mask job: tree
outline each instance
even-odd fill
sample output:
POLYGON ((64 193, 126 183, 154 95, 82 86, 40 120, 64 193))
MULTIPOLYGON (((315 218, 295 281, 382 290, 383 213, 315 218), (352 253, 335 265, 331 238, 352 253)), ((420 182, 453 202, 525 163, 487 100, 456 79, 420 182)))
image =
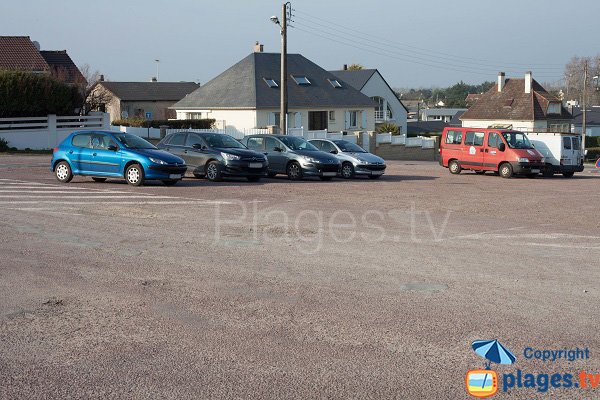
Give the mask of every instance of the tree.
POLYGON ((600 75, 600 55, 593 57, 573 57, 565 67, 564 75, 565 85, 564 91, 566 100, 577 100, 580 104, 583 102, 584 74, 584 67, 587 63, 588 72, 586 85, 586 94, 585 105, 600 105, 599 93, 596 89, 598 84, 598 79, 592 78, 600 75))
POLYGON ((85 100, 82 106, 82 110, 81 114, 86 115, 91 111, 103 111, 103 107, 112 100, 112 95, 107 91, 102 88, 98 88, 97 84, 102 76, 98 70, 93 70, 87 62, 78 68, 83 76, 79 78, 76 83, 85 100))
POLYGON ((360 64, 354 63, 349 66, 348 65, 348 70, 354 71, 358 70, 362 70, 365 68, 360 64))

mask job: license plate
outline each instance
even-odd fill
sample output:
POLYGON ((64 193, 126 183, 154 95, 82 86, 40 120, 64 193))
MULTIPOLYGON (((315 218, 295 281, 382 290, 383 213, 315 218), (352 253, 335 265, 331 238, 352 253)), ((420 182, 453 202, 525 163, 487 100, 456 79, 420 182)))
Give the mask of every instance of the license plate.
POLYGON ((531 173, 540 173, 540 170, 538 169, 533 169, 532 168, 531 173))
POLYGON ((180 174, 170 174, 169 177, 171 179, 179 179, 183 176, 180 174))
POLYGON ((384 171, 372 171, 372 175, 383 175, 384 171))
POLYGON ((327 177, 330 176, 335 176, 338 174, 335 172, 323 172, 322 175, 323 176, 327 177))
POLYGON ((249 168, 262 168, 262 163, 249 163, 249 168))

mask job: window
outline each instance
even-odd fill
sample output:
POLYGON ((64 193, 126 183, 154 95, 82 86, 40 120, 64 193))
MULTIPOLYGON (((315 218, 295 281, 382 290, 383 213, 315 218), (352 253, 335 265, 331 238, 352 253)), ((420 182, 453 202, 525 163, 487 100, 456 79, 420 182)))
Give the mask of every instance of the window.
POLYGON ((185 142, 185 146, 188 147, 193 147, 194 144, 198 144, 203 145, 204 143, 200 137, 198 135, 194 134, 190 133, 192 134, 188 134, 187 138, 185 142))
POLYGON ((518 149, 533 149, 533 147, 525 134, 521 132, 503 132, 502 134, 509 148, 518 149))
POLYGON ((312 84, 311 83, 306 76, 300 75, 292 75, 293 80, 299 85, 303 85, 307 86, 312 84))
POLYGON ((349 114, 349 127, 353 127, 353 128, 358 126, 358 111, 350 111, 349 114))
POLYGON ((329 120, 331 121, 335 121, 335 111, 329 111, 329 120))
POLYGON ((379 96, 375 96, 370 98, 378 103, 375 109, 375 120, 386 120, 393 119, 392 111, 388 102, 383 98, 379 96))
POLYGON ((335 88, 341 88, 342 86, 338 80, 334 79, 328 79, 329 83, 335 88))
POLYGON ((564 149, 571 150, 572 149, 571 144, 571 138, 569 137, 563 137, 563 147, 564 149))
POLYGON ((446 136, 445 143, 448 144, 461 144, 462 142, 462 131, 460 131, 448 130, 446 136))
POLYGON ((334 150, 336 154, 337 152, 337 150, 333 144, 329 142, 325 141, 323 141, 320 150, 325 152, 330 153, 334 150))
POLYGON ((555 102, 550 102, 547 109, 547 114, 561 114, 561 103, 555 102))
POLYGON ((178 133, 173 135, 169 142, 170 145, 179 146, 183 146, 185 141, 186 134, 184 133, 178 133))
POLYGON ((73 146, 86 148, 90 147, 90 143, 91 135, 87 134, 79 134, 81 135, 77 135, 72 138, 72 144, 73 146))
POLYGON ((498 148, 498 140, 499 136, 498 134, 494 132, 490 132, 488 135, 488 147, 493 148, 498 148))
POLYGON ((252 137, 254 138, 249 138, 247 142, 247 147, 252 150, 258 151, 262 151, 264 148, 264 138, 260 137, 252 137))
POLYGON ((263 78, 263 79, 267 85, 271 88, 275 88, 279 87, 279 86, 275 80, 270 78, 263 78))
POLYGON ((309 130, 323 130, 328 129, 328 115, 327 111, 309 111, 308 114, 309 130))
POLYGON ((274 138, 270 137, 266 137, 268 138, 265 138, 265 147, 267 152, 274 152, 275 150, 275 148, 281 148, 284 146, 281 146, 279 142, 274 138))
POLYGON ((580 142, 578 137, 572 137, 572 146, 573 150, 577 150, 581 148, 580 142))
POLYGON ((317 149, 321 150, 324 142, 321 140, 311 140, 310 143, 314 145, 317 149))
POLYGON ((475 132, 469 131, 471 132, 466 132, 465 145, 480 146, 482 146, 484 142, 484 136, 485 136, 483 132, 475 132))
POLYGON ((94 149, 106 149, 111 145, 116 146, 116 143, 109 137, 105 135, 97 134, 96 134, 92 136, 91 141, 91 147, 94 149))

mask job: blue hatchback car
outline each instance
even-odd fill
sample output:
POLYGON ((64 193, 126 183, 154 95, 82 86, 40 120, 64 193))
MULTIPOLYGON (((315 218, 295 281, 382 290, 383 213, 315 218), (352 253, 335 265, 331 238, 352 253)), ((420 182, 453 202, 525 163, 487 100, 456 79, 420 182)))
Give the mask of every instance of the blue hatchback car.
POLYGON ((160 180, 167 185, 173 185, 183 178, 187 168, 184 160, 179 157, 157 148, 153 145, 140 137, 127 133, 104 131, 78 131, 71 134, 54 150, 50 168, 60 182, 67 183, 76 175, 91 176, 94 181, 103 182, 108 178, 125 178, 130 185, 141 186, 145 180, 160 180))

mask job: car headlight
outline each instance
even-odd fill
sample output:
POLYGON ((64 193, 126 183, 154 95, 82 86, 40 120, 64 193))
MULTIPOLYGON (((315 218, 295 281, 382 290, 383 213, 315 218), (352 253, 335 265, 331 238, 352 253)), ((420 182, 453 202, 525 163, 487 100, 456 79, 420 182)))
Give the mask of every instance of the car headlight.
POLYGON ((546 161, 545 157, 542 157, 541 159, 541 163, 545 163, 545 159, 546 161))
POLYGON ((529 163, 529 159, 527 158, 518 158, 518 162, 523 163, 529 163))
POLYGON ((307 156, 302 156, 302 158, 305 162, 312 163, 318 163, 318 160, 314 159, 314 158, 307 156))
POLYGON ((233 160, 240 160, 240 156, 228 153, 222 152, 221 151, 221 155, 224 159, 232 161, 233 160))
POLYGON ((149 157, 149 160, 154 163, 162 165, 167 165, 168 163, 160 159, 155 158, 151 157, 149 157))

